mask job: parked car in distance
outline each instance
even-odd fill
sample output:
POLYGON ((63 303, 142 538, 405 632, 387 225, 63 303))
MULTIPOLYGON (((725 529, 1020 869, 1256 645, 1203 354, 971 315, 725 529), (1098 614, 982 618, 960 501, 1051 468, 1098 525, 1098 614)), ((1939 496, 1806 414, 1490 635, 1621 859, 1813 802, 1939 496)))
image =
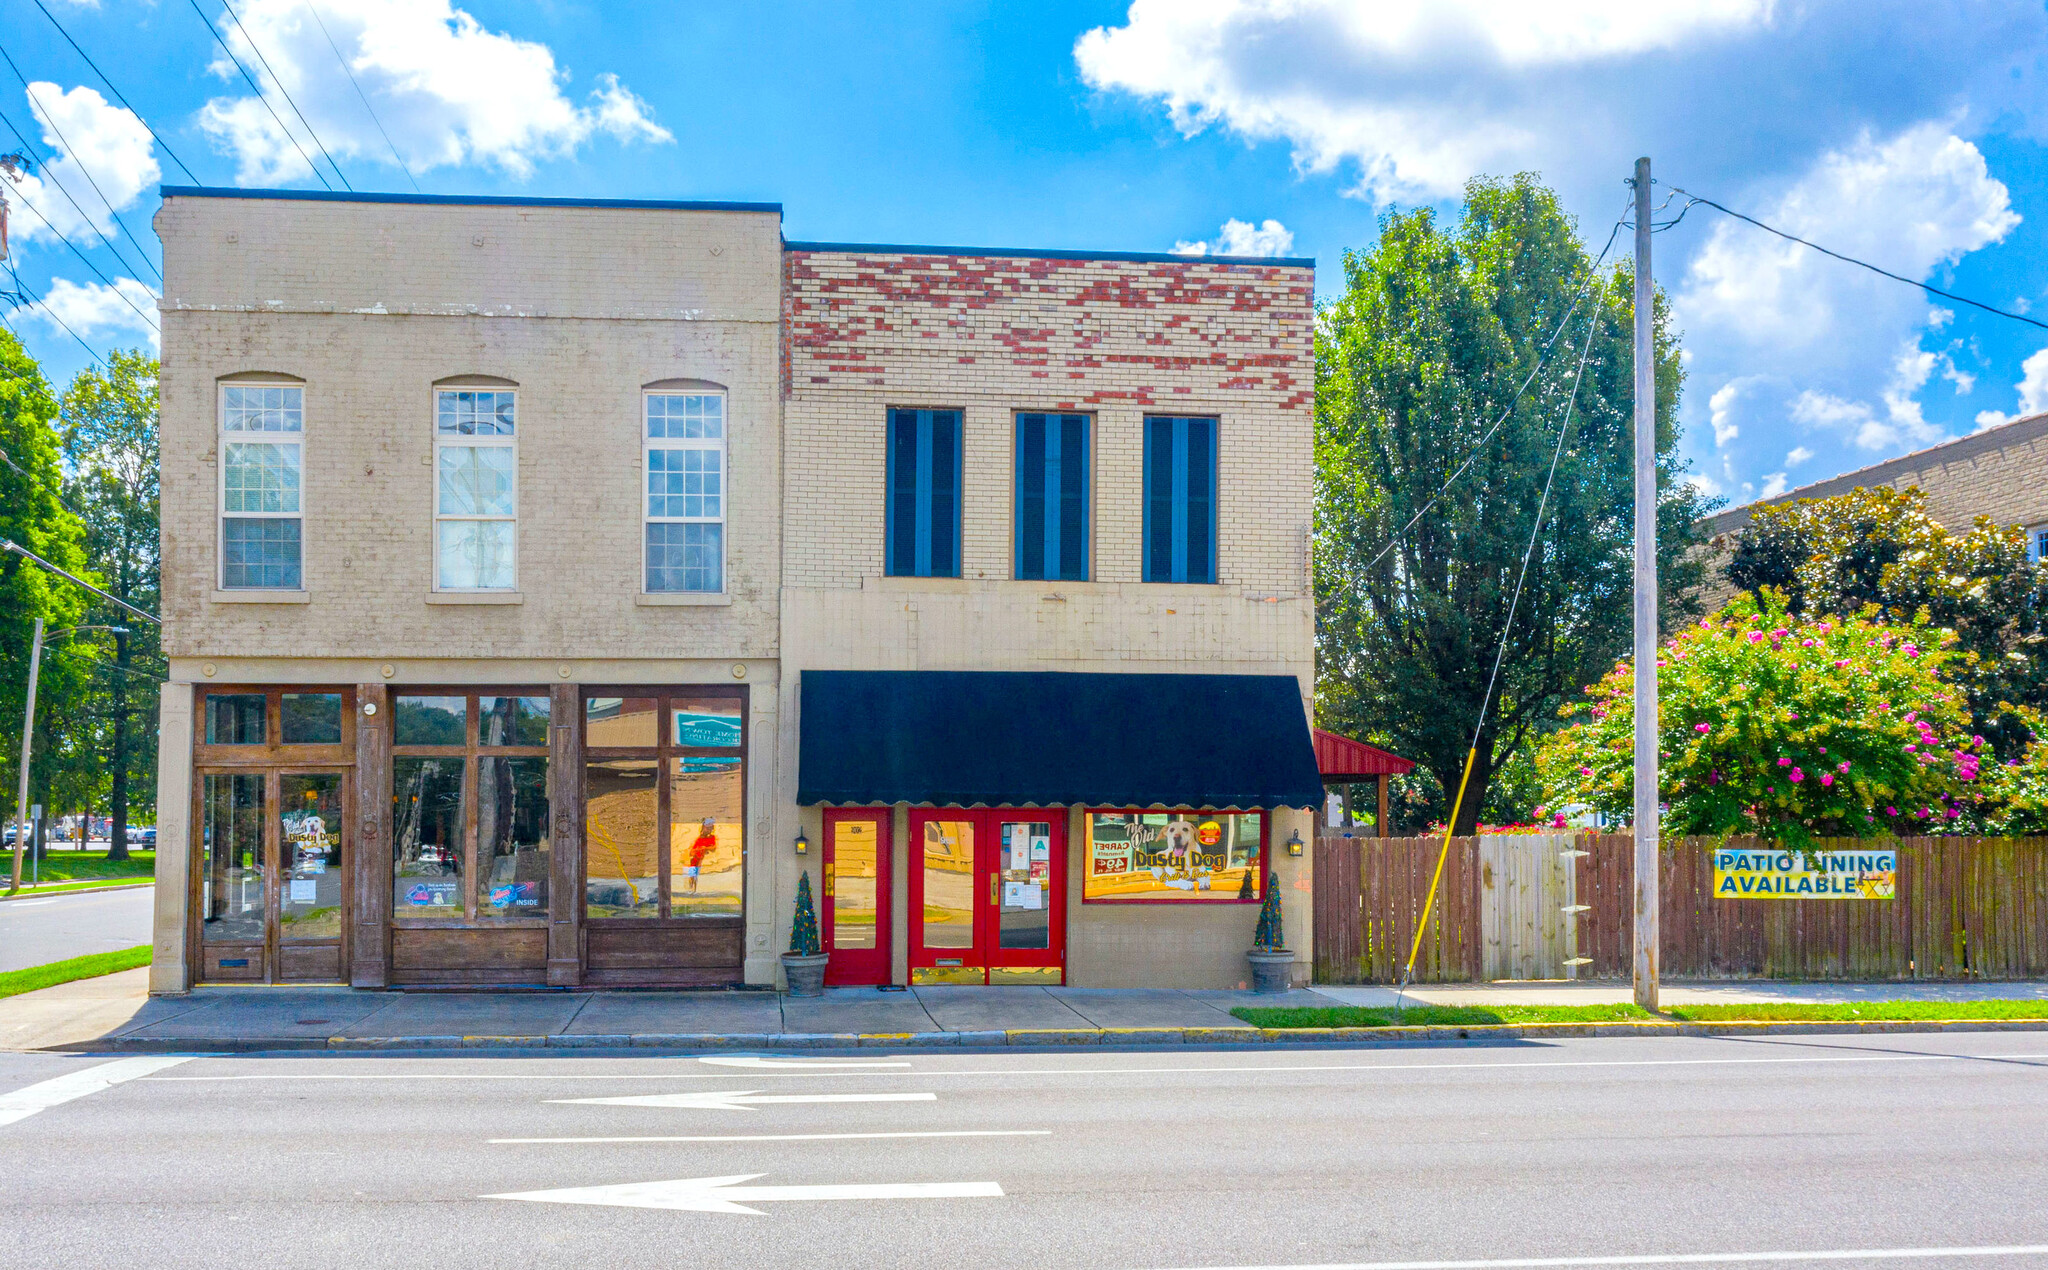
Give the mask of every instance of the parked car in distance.
POLYGON ((129 845, 133 846, 137 845, 154 847, 156 840, 156 829, 152 826, 128 826, 126 835, 129 845))

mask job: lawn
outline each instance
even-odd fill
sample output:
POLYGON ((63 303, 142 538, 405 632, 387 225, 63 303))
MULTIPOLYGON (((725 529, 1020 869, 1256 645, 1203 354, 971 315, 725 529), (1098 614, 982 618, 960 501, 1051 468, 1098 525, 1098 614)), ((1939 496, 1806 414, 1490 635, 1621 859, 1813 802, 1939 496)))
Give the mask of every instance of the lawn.
POLYGON ((77 980, 101 976, 146 965, 151 962, 151 948, 146 945, 123 950, 93 954, 0 974, 0 999, 77 980))
POLYGON ((1582 1006, 1529 1006, 1509 1005, 1485 1007, 1416 1005, 1400 1011, 1389 1008, 1346 1007, 1296 1008, 1237 1007, 1230 1012, 1239 1019, 1263 1028, 1381 1027, 1399 1025, 1456 1026, 1498 1024, 1612 1022, 1647 1021, 1655 1018, 1632 1004, 1582 1006))
POLYGON ((1234 1016, 1257 1027, 1279 1029, 1409 1026, 1459 1026, 1501 1024, 1633 1022, 1819 1022, 1971 1020, 1986 1019, 2048 1020, 2048 1000, 1992 1000, 1960 1002, 1866 1002, 1850 1004, 1743 1004, 1670 1006, 1654 1017, 1632 1004, 1581 1006, 1415 1006, 1398 1012, 1390 1007, 1266 1008, 1242 1006, 1231 1011, 1234 1016))
MULTIPOLYGON (((41 883, 74 881, 147 880, 154 877, 155 853, 153 848, 130 848, 128 860, 109 863, 104 849, 78 851, 62 845, 52 845, 39 866, 24 856, 21 869, 24 885, 34 875, 41 883)), ((11 847, 0 856, 6 863, 0 867, 11 868, 11 847)))

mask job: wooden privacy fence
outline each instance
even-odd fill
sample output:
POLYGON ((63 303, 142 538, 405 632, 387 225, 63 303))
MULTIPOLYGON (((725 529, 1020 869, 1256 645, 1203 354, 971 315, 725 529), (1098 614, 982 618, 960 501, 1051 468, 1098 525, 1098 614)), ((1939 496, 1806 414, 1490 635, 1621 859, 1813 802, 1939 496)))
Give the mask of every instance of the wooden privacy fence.
MULTIPOLYGON (((1717 900, 1712 897, 1714 839, 1669 839, 1660 854, 1661 965, 1671 978, 1991 979, 2048 976, 2048 839, 1913 838, 1884 843, 1861 840, 1824 841, 1825 851, 1891 847, 1898 852, 1897 892, 1892 900, 1717 900)), ((1633 915, 1633 841, 1629 835, 1557 834, 1453 838, 1416 966, 1419 983, 1502 978, 1627 977, 1631 974, 1633 915)), ((1318 982, 1391 982, 1401 977, 1443 838, 1322 838, 1315 845, 1315 958, 1318 982)), ((1730 839, 1730 847, 1763 847, 1755 839, 1730 839)))

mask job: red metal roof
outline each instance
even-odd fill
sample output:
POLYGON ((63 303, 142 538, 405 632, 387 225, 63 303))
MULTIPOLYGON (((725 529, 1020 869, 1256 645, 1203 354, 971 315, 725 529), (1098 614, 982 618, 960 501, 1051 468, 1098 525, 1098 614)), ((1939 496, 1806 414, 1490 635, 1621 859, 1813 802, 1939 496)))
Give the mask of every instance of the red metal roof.
POLYGON ((1352 780, 1372 776, 1405 774, 1413 768, 1414 762, 1368 744, 1320 729, 1313 729, 1313 744, 1320 774, 1324 781, 1352 780))

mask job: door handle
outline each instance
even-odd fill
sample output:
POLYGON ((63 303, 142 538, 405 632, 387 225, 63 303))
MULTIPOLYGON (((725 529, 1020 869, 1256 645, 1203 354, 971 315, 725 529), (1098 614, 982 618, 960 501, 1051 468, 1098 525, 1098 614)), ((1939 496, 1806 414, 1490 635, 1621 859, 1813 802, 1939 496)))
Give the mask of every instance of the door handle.
POLYGON ((999 892, 1000 880, 997 874, 991 873, 989 877, 990 887, 990 903, 992 907, 999 906, 999 892))

